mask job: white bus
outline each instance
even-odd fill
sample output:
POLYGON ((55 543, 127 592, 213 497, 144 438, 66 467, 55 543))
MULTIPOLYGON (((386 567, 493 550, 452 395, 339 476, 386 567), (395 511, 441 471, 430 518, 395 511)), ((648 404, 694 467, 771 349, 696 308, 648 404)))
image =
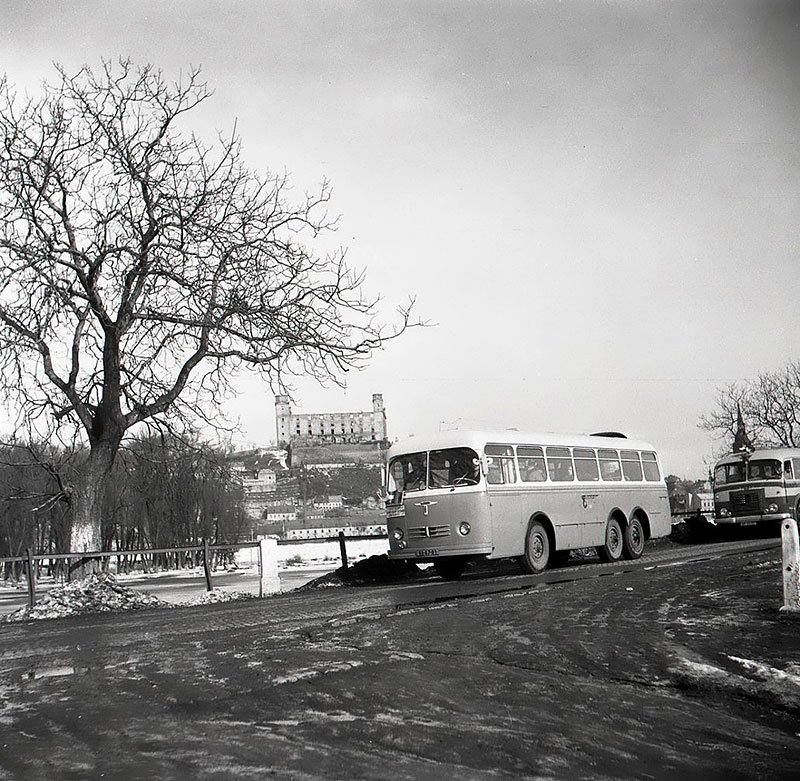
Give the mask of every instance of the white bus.
POLYGON ((773 448, 733 453, 724 457, 716 464, 714 472, 714 519, 716 524, 743 526, 750 526, 763 523, 777 524, 788 518, 800 519, 800 448, 773 448))
POLYGON ((509 431, 487 432, 453 431, 426 438, 413 438, 392 445, 388 452, 386 517, 391 559, 433 562, 437 572, 446 579, 458 579, 471 558, 517 558, 524 573, 537 573, 566 560, 571 549, 595 547, 604 561, 641 557, 646 540, 667 535, 671 529, 670 510, 659 457, 652 446, 612 432, 596 435, 563 435, 509 431))

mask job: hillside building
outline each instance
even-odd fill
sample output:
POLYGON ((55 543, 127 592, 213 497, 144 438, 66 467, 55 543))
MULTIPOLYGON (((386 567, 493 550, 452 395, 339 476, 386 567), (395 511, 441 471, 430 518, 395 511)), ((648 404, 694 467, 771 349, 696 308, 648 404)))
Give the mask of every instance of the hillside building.
POLYGON ((277 475, 287 471, 284 461, 286 455, 261 448, 233 453, 228 458, 232 474, 244 490, 245 495, 244 508, 249 518, 253 520, 261 519, 270 502, 275 500, 278 489, 277 475))

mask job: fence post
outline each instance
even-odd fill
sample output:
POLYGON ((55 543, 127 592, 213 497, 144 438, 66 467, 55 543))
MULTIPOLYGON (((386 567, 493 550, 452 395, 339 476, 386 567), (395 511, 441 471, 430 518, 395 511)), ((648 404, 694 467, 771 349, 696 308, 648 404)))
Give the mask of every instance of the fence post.
POLYGON ((345 539, 344 531, 339 531, 338 535, 342 565, 344 569, 348 569, 348 562, 345 539))
POLYGON ((259 597, 262 598, 269 594, 280 592, 280 583, 278 571, 278 546, 276 537, 259 539, 259 556, 260 580, 259 597))
POLYGON ((34 607, 36 600, 36 573, 34 567, 34 562, 31 553, 30 548, 26 548, 27 564, 29 606, 34 607))
POLYGON ((207 589, 210 593, 212 589, 212 584, 209 561, 209 547, 207 539, 203 539, 203 548, 202 557, 207 589))
POLYGON ((786 519, 781 523, 782 541, 782 564, 784 599, 784 604, 780 611, 793 612, 800 612, 800 540, 798 534, 798 523, 793 519, 786 519))

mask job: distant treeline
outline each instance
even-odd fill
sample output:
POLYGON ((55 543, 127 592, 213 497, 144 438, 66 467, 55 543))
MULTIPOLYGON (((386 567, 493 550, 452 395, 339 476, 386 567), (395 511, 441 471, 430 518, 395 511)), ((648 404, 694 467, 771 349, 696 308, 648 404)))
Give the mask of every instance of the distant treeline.
MULTIPOLYGON (((244 509, 244 494, 240 484, 234 478, 225 452, 197 441, 186 441, 175 437, 155 436, 133 439, 125 443, 114 464, 113 477, 105 496, 102 520, 102 545, 104 550, 128 550, 199 545, 204 539, 213 544, 236 543, 249 537, 250 525, 244 509)), ((0 557, 22 556, 27 549, 39 554, 67 552, 72 518, 71 482, 86 454, 82 449, 71 450, 40 443, 0 445, 0 557)))

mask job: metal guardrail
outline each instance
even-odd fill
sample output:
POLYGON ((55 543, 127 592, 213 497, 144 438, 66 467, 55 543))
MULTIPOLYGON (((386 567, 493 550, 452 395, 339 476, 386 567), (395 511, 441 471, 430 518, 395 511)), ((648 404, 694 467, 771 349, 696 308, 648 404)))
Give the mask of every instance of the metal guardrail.
MULTIPOLYGON (((41 560, 64 560, 88 558, 106 558, 126 556, 178 553, 200 552, 204 550, 204 545, 186 546, 163 548, 141 548, 110 551, 74 553, 75 552, 31 554, 30 558, 34 561, 41 560)), ((335 536, 316 537, 297 539, 286 539, 278 538, 277 542, 278 546, 310 543, 337 542, 343 537, 347 540, 360 541, 372 539, 388 539, 388 534, 368 535, 345 535, 341 533, 335 536)), ((227 550, 234 550, 259 547, 258 540, 233 543, 208 544, 208 551, 227 550)), ((27 554, 23 556, 9 557, 0 557, 0 565, 7 563, 26 563, 29 558, 27 554)))
MULTIPOLYGON (((136 557, 154 556, 160 554, 200 554, 208 592, 212 590, 211 561, 211 553, 218 551, 231 551, 252 548, 259 548, 259 571, 262 579, 264 574, 264 565, 261 555, 261 546, 259 541, 248 541, 244 542, 212 544, 205 542, 201 545, 191 545, 176 547, 84 552, 52 553, 34 554, 28 549, 25 556, 9 557, 0 557, 0 566, 9 563, 22 563, 28 584, 29 604, 33 606, 36 600, 37 561, 67 561, 67 576, 74 569, 93 559, 136 557), (80 563, 74 567, 69 566, 69 561, 77 561, 80 563)), ((342 565, 345 569, 349 566, 346 545, 346 540, 388 539, 388 535, 346 535, 341 531, 335 536, 290 540, 276 540, 278 545, 286 545, 325 542, 339 542, 342 565)))

